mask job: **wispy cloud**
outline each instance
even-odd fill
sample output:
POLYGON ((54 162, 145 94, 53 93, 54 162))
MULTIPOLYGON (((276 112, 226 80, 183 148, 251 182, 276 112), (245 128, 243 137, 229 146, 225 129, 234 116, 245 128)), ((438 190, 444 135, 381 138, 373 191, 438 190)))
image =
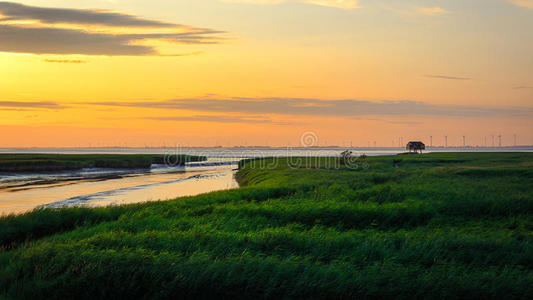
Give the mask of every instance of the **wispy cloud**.
POLYGON ((423 124, 423 122, 415 121, 385 121, 389 124, 402 125, 416 125, 423 124))
POLYGON ((425 77, 438 79, 455 80, 470 80, 473 78, 465 77, 448 76, 446 75, 435 75, 427 74, 429 75, 424 75, 425 77))
POLYGON ((86 104, 104 106, 135 107, 171 110, 181 110, 220 113, 233 113, 254 115, 261 114, 330 116, 337 117, 354 117, 368 115, 408 116, 419 115, 474 117, 504 116, 523 117, 532 117, 533 109, 515 108, 491 108, 472 106, 451 106, 430 104, 422 102, 405 100, 401 101, 384 101, 376 102, 352 99, 340 100, 332 100, 297 98, 230 98, 226 99, 196 98, 194 99, 179 99, 164 101, 136 102, 91 102, 86 104))
POLYGON ((516 87, 512 88, 516 90, 529 89, 533 89, 533 86, 518 86, 516 87))
POLYGON ((353 117, 349 119, 357 120, 374 121, 383 122, 388 124, 403 125, 417 125, 422 124, 424 123, 420 121, 408 120, 390 120, 379 118, 371 118, 353 117))
POLYGON ((49 28, 30 28, 5 25, 0 25, 0 51, 22 53, 45 54, 73 54, 96 55, 155 55, 157 53, 153 47, 141 45, 132 45, 131 42, 135 40, 126 36, 98 33, 91 33, 82 30, 49 28))
POLYGON ((74 9, 38 7, 25 5, 11 2, 0 2, 0 12, 3 16, 12 20, 35 20, 44 23, 55 24, 59 23, 114 26, 139 27, 177 27, 182 25, 173 24, 166 22, 143 19, 142 18, 126 14, 102 10, 74 9))
POLYGON ((196 115, 194 116, 176 116, 148 117, 144 118, 146 119, 164 121, 194 122, 204 122, 227 123, 242 123, 265 124, 287 124, 275 122, 270 119, 259 116, 230 116, 208 115, 196 115))
POLYGON ((508 0, 514 5, 526 8, 533 9, 533 0, 508 0))
POLYGON ((398 1, 394 2, 380 5, 381 9, 392 12, 402 17, 407 19, 411 19, 425 17, 432 17, 448 15, 454 12, 439 6, 419 6, 409 3, 409 1, 398 1))
POLYGON ((50 63, 72 63, 77 64, 82 63, 86 63, 86 61, 82 60, 70 60, 64 59, 66 60, 58 59, 45 59, 42 61, 50 63))
POLYGON ((35 109, 29 109, 13 108, 6 108, 0 107, 0 111, 15 111, 19 112, 24 111, 32 111, 35 109))
POLYGON ((15 109, 39 108, 52 109, 62 109, 66 107, 58 103, 46 101, 27 102, 23 101, 0 101, 0 108, 6 108, 4 107, 15 109))
POLYGON ((433 16, 446 14, 450 13, 449 11, 443 8, 439 7, 417 7, 416 10, 418 13, 429 16, 433 16))
POLYGON ((321 6, 331 7, 343 9, 354 9, 359 8, 359 0, 221 0, 224 2, 233 2, 255 4, 278 4, 286 2, 297 2, 304 3, 321 6))
POLYGON ((182 56, 178 54, 167 55, 159 53, 155 47, 151 45, 150 41, 157 40, 177 44, 215 44, 221 41, 220 35, 222 31, 200 28, 160 21, 144 19, 139 17, 115 12, 100 10, 49 8, 30 6, 8 2, 0 2, 0 30, 0 51, 7 52, 41 54, 121 55, 147 55, 182 56), (99 26, 107 28, 103 32, 99 26))

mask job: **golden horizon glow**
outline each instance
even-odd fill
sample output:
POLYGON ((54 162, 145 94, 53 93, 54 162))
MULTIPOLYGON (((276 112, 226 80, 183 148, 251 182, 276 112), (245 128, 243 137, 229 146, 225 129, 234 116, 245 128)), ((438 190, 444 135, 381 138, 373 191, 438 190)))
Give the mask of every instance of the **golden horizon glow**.
POLYGON ((512 145, 516 134, 520 144, 533 144, 533 56, 533 38, 526 28, 533 28, 533 13, 528 1, 488 0, 471 2, 435 0, 431 2, 414 0, 398 3, 382 0, 371 3, 356 1, 180 1, 158 0, 151 3, 96 1, 89 4, 79 1, 56 0, 52 1, 0 2, 0 84, 0 129, 4 132, 0 147, 58 147, 174 145, 223 146, 244 145, 297 146, 301 133, 308 131, 316 132, 324 144, 342 144, 390 146, 400 137, 426 140, 447 135, 459 142, 465 134, 472 145, 484 145, 486 137, 503 134, 505 145, 512 145), (43 8, 38 15, 25 7, 43 8), (37 33, 43 40, 32 38, 37 33))

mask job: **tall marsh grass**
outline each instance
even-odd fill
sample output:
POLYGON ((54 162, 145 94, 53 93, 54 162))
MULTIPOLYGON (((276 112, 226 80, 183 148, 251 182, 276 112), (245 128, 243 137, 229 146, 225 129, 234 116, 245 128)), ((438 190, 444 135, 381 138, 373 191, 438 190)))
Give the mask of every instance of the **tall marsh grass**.
POLYGON ((524 299, 533 294, 533 175, 531 171, 533 155, 525 153, 451 153, 386 157, 367 157, 367 169, 291 167, 285 159, 280 159, 274 169, 255 168, 244 162, 237 176, 242 188, 167 201, 105 208, 40 209, 22 215, 0 217, 0 294, 8 298, 92 298, 145 298, 158 299, 193 298, 302 298, 321 299, 388 298, 486 298, 524 299))

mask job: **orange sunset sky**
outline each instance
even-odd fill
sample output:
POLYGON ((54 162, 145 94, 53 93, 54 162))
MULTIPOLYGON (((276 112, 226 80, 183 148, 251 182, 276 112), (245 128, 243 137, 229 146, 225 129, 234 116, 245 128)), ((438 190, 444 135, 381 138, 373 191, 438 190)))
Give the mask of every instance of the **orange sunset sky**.
POLYGON ((502 135, 504 145, 522 144, 533 144, 533 0, 192 0, 29 0, 0 3, 0 147, 48 147, 155 146, 179 144, 185 146, 243 145, 298 146, 303 132, 315 132, 320 144, 366 146, 397 146, 399 137, 428 141, 433 136, 433 145, 443 145, 446 134, 450 145, 462 145, 462 135, 466 136, 468 145, 482 145, 493 136, 502 135))

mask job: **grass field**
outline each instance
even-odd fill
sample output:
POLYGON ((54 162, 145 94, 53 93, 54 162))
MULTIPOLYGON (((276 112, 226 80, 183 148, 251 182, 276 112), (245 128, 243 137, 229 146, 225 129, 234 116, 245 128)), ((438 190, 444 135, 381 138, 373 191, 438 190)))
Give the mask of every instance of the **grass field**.
POLYGON ((177 165, 182 165, 186 162, 191 161, 199 161, 207 159, 203 157, 184 155, 170 155, 170 156, 150 154, 0 154, 0 172, 19 172, 52 171, 75 170, 86 168, 149 168, 152 163, 164 164, 167 161, 177 165))
POLYGON ((371 157, 358 161, 360 168, 335 167, 337 158, 303 159, 293 168, 294 159, 251 161, 243 164, 238 174, 242 188, 173 200, 107 208, 78 208, 37 210, 23 215, 0 217, 0 294, 7 298, 215 298, 309 298, 313 299, 366 298, 528 298, 533 292, 533 153, 447 153, 437 154, 371 157))

